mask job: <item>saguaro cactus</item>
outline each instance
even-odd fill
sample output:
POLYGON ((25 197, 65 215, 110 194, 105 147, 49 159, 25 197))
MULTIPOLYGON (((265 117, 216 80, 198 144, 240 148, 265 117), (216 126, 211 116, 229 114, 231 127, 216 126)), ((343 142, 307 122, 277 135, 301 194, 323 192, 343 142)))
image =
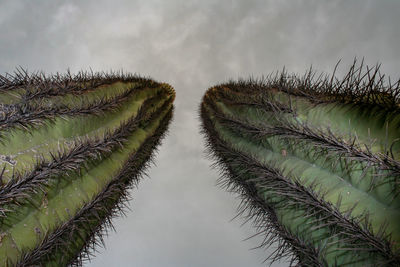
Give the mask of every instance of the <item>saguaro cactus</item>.
POLYGON ((48 76, 41 74, 30 74, 20 71, 13 75, 0 76, 0 162, 1 166, 0 203, 0 266, 51 266, 80 265, 111 225, 111 218, 119 214, 127 197, 127 189, 135 185, 151 158, 152 154, 165 132, 172 116, 175 93, 171 86, 151 80, 121 73, 105 74, 80 73, 74 76, 69 74, 48 76))
POLYGON ((316 76, 312 70, 300 78, 285 72, 259 80, 230 82, 210 88, 204 96, 201 106, 201 117, 209 151, 222 171, 221 183, 229 189, 240 193, 243 199, 240 211, 254 220, 256 226, 261 234, 265 234, 265 242, 261 245, 279 244, 274 254, 269 257, 271 261, 291 255, 292 263, 304 266, 400 266, 400 130, 400 83, 385 82, 378 66, 371 69, 355 62, 346 76, 341 80, 331 76, 316 76))

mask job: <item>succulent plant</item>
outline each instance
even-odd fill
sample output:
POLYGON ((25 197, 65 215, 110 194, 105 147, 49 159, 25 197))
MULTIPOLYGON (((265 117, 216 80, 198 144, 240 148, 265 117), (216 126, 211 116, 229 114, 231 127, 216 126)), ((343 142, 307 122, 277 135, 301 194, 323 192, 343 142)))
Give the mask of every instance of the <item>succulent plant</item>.
POLYGON ((343 79, 336 78, 335 72, 331 75, 318 75, 311 69, 302 77, 282 71, 260 80, 256 79, 233 81, 212 87, 205 94, 201 104, 202 130, 206 138, 209 152, 222 173, 220 183, 228 189, 239 193, 243 201, 238 211, 253 221, 259 233, 266 238, 261 246, 277 245, 276 251, 268 258, 272 261, 289 256, 293 265, 312 266, 400 266, 400 81, 393 83, 379 72, 379 65, 370 68, 355 61, 343 79))
POLYGON ((128 190, 136 185, 150 161, 155 150, 165 133, 172 116, 175 93, 170 85, 133 75, 120 73, 91 73, 81 72, 77 75, 61 74, 47 76, 42 73, 29 74, 21 69, 13 75, 0 76, 0 262, 0 266, 50 266, 81 265, 99 242, 103 242, 102 237, 112 225, 112 218, 122 212, 128 196, 128 190))

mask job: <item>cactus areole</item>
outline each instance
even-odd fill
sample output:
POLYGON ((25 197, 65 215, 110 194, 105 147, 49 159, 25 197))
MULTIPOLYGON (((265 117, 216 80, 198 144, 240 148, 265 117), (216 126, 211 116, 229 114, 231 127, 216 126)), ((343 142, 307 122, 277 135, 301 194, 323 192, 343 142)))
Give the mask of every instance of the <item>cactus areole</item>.
POLYGON ((47 76, 40 74, 30 74, 19 70, 15 75, 0 76, 0 216, 0 266, 52 266, 81 265, 97 244, 102 242, 102 236, 111 225, 111 219, 123 211, 123 205, 128 196, 127 190, 136 185, 143 171, 148 165, 154 151, 165 133, 173 112, 174 91, 170 85, 123 73, 101 74, 85 73, 47 76))
POLYGON ((221 183, 230 190, 239 192, 243 200, 239 211, 252 219, 260 234, 264 234, 266 238, 262 245, 279 244, 274 254, 269 257, 271 261, 290 256, 292 265, 313 266, 400 266, 400 114, 399 83, 386 82, 378 67, 371 69, 355 62, 343 79, 336 79, 335 75, 315 77, 315 72, 310 70, 303 78, 284 72, 260 80, 230 82, 210 88, 204 96, 201 106, 201 119, 209 151, 222 171, 221 183))

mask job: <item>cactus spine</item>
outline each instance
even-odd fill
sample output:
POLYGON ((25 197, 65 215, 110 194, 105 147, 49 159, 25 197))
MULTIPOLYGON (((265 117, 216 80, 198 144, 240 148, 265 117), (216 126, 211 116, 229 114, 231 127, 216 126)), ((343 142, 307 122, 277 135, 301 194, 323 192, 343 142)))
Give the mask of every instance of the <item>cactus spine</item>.
POLYGON ((221 184, 233 191, 239 192, 244 200, 239 211, 254 219, 258 231, 266 236, 263 246, 278 241, 279 247, 269 258, 273 261, 286 256, 291 256, 293 264, 308 266, 400 266, 400 145, 398 141, 400 136, 400 83, 385 83, 384 76, 379 71, 379 66, 371 69, 355 62, 342 81, 334 75, 316 77, 312 69, 302 78, 283 72, 260 81, 251 80, 226 83, 210 88, 204 96, 200 109, 203 129, 209 151, 222 171, 221 184))
POLYGON ((42 74, 29 74, 21 70, 14 75, 0 76, 0 159, 1 169, 0 200, 0 266, 63 266, 68 265, 79 266, 87 258, 97 243, 102 242, 102 236, 111 225, 111 219, 123 211, 124 202, 128 197, 127 189, 135 186, 166 131, 173 112, 174 91, 170 85, 123 73, 101 74, 86 73, 46 76, 42 74))

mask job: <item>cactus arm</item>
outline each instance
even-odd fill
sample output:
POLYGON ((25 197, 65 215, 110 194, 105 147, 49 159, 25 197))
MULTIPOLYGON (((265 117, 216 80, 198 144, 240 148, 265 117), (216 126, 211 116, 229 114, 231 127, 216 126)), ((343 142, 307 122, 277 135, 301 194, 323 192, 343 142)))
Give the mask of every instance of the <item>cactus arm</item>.
MULTIPOLYGON (((44 233, 62 221, 66 220, 70 215, 75 213, 77 208, 83 203, 87 202, 95 192, 104 187, 106 182, 112 177, 120 166, 120 162, 125 162, 130 151, 136 150, 138 145, 142 142, 152 129, 147 130, 139 129, 132 134, 129 138, 131 141, 124 146, 124 150, 120 152, 116 151, 109 156, 99 162, 92 163, 87 164, 88 172, 80 171, 80 173, 70 173, 64 183, 59 177, 57 183, 48 183, 49 188, 45 194, 36 193, 35 197, 30 200, 31 208, 25 208, 19 211, 15 210, 4 219, 1 229, 3 233, 9 233, 8 237, 12 240, 16 249, 30 248, 39 242, 41 235, 37 233, 44 233), (31 244, 29 244, 28 237, 31 237, 31 244), (45 198, 45 205, 42 203, 45 198)), ((3 247, 5 247, 6 237, 3 237, 3 247)))
POLYGON ((399 136, 398 125, 400 111, 392 105, 393 97, 398 91, 398 84, 385 89, 372 86, 371 80, 358 89, 368 93, 374 98, 364 98, 360 95, 347 99, 337 91, 353 84, 351 74, 344 83, 335 83, 335 88, 330 87, 328 93, 325 87, 333 85, 332 81, 311 82, 308 76, 304 82, 294 77, 263 81, 259 83, 252 81, 223 84, 209 89, 203 99, 201 108, 204 132, 208 140, 209 148, 225 173, 223 183, 242 193, 245 202, 250 203, 248 207, 250 216, 261 217, 270 214, 260 232, 272 229, 286 241, 284 248, 291 247, 295 261, 305 265, 342 265, 361 266, 371 264, 394 266, 400 264, 399 244, 400 230, 398 223, 400 216, 398 145, 396 140, 399 136), (291 238, 301 241, 310 255, 306 257, 296 250, 299 242, 290 242, 291 238), (264 210, 259 206, 263 203, 271 208, 264 210), (377 138, 375 144, 371 144, 371 138, 377 138), (255 198, 262 202, 256 205, 255 198), (276 217, 275 223, 268 223, 276 217))
MULTIPOLYGON (((373 229, 366 229, 359 227, 355 230, 353 229, 358 223, 353 223, 351 219, 339 215, 350 210, 353 217, 362 216, 365 210, 358 207, 353 207, 353 196, 357 198, 364 198, 369 196, 347 188, 345 190, 351 190, 351 194, 352 198, 341 200, 340 211, 323 198, 331 200, 341 195, 344 187, 347 183, 341 186, 337 182, 332 187, 332 180, 334 176, 330 175, 324 188, 322 182, 318 179, 312 180, 306 171, 317 174, 317 170, 309 165, 305 162, 299 162, 299 159, 290 160, 290 155, 283 157, 278 153, 266 150, 262 150, 254 144, 252 144, 242 138, 234 137, 235 135, 223 128, 216 121, 213 127, 221 138, 231 145, 223 147, 225 153, 233 153, 229 160, 231 165, 233 160, 237 166, 242 166, 239 176, 243 177, 245 172, 243 169, 249 168, 252 175, 252 182, 256 181, 257 188, 269 188, 276 184, 274 188, 272 196, 267 194, 267 200, 270 196, 273 199, 277 197, 276 195, 288 198, 295 196, 292 200, 295 204, 289 214, 293 214, 296 209, 300 205, 298 201, 304 201, 302 212, 309 215, 314 214, 308 222, 300 220, 297 216, 301 218, 305 216, 300 213, 293 217, 287 216, 289 203, 282 201, 286 208, 277 208, 275 213, 280 214, 284 227, 289 227, 295 234, 306 233, 307 229, 296 229, 303 224, 310 224, 313 220, 318 221, 316 213, 326 220, 322 223, 334 226, 343 225, 340 230, 335 229, 331 232, 340 232, 347 237, 341 237, 348 239, 353 236, 362 237, 367 236, 368 238, 364 241, 374 245, 379 240, 379 245, 375 248, 378 252, 387 254, 390 249, 390 242, 372 234, 378 232, 383 226, 384 221, 374 223, 378 226, 373 229), (336 196, 332 191, 328 194, 321 196, 315 194, 310 196, 312 190, 316 190, 318 187, 320 192, 325 192, 326 188, 336 189, 336 196), (262 162, 270 162, 267 166, 271 165, 271 161, 278 165, 278 169, 267 167, 262 162), (283 166, 290 166, 290 172, 286 171, 282 173, 278 170, 286 167, 283 166), (257 177, 263 177, 262 181, 257 181, 257 177), (323 213, 324 210, 328 210, 332 213, 323 213), (317 204, 311 209, 310 207, 313 203, 317 204), (298 170, 292 166, 299 166, 298 170), (278 183, 278 176, 282 183, 278 183), (290 191, 290 187, 297 190, 290 191), (324 209, 317 209, 322 205, 324 209), (301 179, 296 179, 297 174, 301 179), (300 186, 305 183, 308 186, 300 186), (269 176, 271 180, 267 179, 269 176)), ((385 211, 382 215, 376 214, 376 219, 387 219, 392 222, 395 222, 400 218, 397 211, 381 205, 372 199, 364 202, 372 203, 376 203, 376 210, 372 210, 371 213, 385 211)), ((355 243, 351 244, 352 239, 347 241, 347 245, 353 249, 362 251, 366 248, 359 246, 359 238, 355 243)), ((320 237, 318 242, 313 244, 317 247, 322 246, 325 239, 320 237)), ((398 230, 398 225, 394 223, 388 231, 398 230)), ((329 252, 339 248, 328 247, 324 249, 329 252)), ((349 261, 347 260, 334 259, 339 262, 349 261)), ((326 232, 321 236, 326 238, 328 234, 326 232)), ((307 234, 311 236, 313 232, 308 232, 307 234)), ((310 237, 307 243, 314 239, 310 237)), ((363 258, 370 258, 369 254, 363 258)), ((260 194, 266 194, 262 190, 260 194)), ((328 175, 322 172, 323 175, 328 175)))
MULTIPOLYGON (((4 137, 1 144, 8 156, 11 152, 20 152, 17 158, 19 165, 14 163, 13 174, 6 173, 6 165, 1 174, 3 183, 0 187, 0 209, 2 213, 0 220, 0 258, 5 259, 0 265, 28 264, 25 259, 36 259, 38 254, 43 253, 42 247, 46 245, 49 237, 57 247, 66 240, 71 241, 63 250, 68 252, 68 256, 57 249, 52 255, 59 255, 51 259, 43 259, 37 264, 44 265, 48 261, 55 261, 50 266, 63 265, 74 261, 74 257, 80 254, 82 249, 88 249, 90 244, 97 242, 97 229, 104 229, 103 222, 113 216, 113 210, 126 193, 125 188, 132 184, 131 177, 135 177, 136 181, 160 138, 164 133, 172 115, 172 103, 174 99, 174 90, 168 85, 129 76, 115 80, 112 79, 88 90, 78 90, 86 85, 85 81, 75 81, 76 90, 67 87, 53 90, 51 84, 39 91, 51 91, 51 95, 24 93, 32 98, 29 103, 24 103, 25 96, 21 101, 11 105, 37 105, 33 112, 27 111, 21 117, 31 117, 35 127, 11 127, 3 129, 4 137), (34 113, 40 109, 46 110, 48 105, 52 109, 49 117, 40 116, 41 112, 34 113), (54 239, 60 229, 67 227, 69 236, 64 232, 62 239, 54 239), (85 231, 81 226, 77 231, 76 226, 82 223, 84 217, 88 226, 85 231), (32 160, 33 153, 40 153, 39 160, 32 160), (30 131, 30 143, 25 136, 30 131), (97 215, 101 210, 102 216, 97 215)), ((10 91, 18 89, 10 87, 10 91)))
POLYGON ((100 240, 103 231, 111 226, 102 225, 101 222, 106 220, 106 224, 111 224, 110 219, 118 213, 122 208, 123 201, 127 199, 125 187, 125 184, 136 184, 143 169, 151 156, 152 149, 160 140, 165 131, 172 114, 172 109, 166 112, 168 113, 163 112, 157 120, 146 127, 146 131, 150 131, 154 133, 144 141, 137 150, 130 154, 129 158, 119 172, 99 193, 68 221, 58 227, 50 234, 45 237, 40 245, 23 256, 17 266, 22 266, 38 264, 49 266, 57 266, 69 264, 76 265, 80 265, 83 259, 89 256, 83 247, 87 246, 88 249, 100 240), (82 250, 84 255, 79 256, 82 250), (86 241, 91 238, 91 242, 86 241))

